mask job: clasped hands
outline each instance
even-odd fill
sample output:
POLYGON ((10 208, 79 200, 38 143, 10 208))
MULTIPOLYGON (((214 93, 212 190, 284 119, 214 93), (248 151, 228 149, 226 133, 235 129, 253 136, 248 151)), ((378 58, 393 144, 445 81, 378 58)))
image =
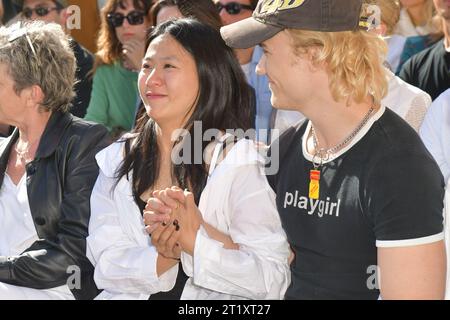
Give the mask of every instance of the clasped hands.
POLYGON ((183 250, 192 256, 194 249, 197 232, 203 221, 201 213, 195 203, 194 196, 192 193, 177 187, 173 187, 162 190, 157 190, 152 193, 152 197, 148 200, 144 212, 143 218, 146 226, 145 230, 151 237, 152 242, 159 254, 166 258, 175 259, 179 259, 183 250))

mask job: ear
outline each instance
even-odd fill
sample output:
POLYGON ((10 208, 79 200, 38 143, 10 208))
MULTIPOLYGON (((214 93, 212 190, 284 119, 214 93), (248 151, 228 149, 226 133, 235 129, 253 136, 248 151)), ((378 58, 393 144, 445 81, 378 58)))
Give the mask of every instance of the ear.
POLYGON ((68 18, 72 15, 68 12, 67 8, 65 8, 61 10, 59 15, 60 15, 61 23, 63 26, 67 26, 66 25, 68 18))
POLYGON ((387 32, 388 28, 387 27, 383 22, 382 24, 380 24, 378 28, 379 28, 380 32, 379 34, 382 36, 386 36, 388 35, 387 32))
POLYGON ((387 27, 384 23, 380 23, 376 28, 371 29, 371 33, 372 32, 380 36, 387 36, 387 27))
POLYGON ((43 101, 45 97, 41 87, 37 85, 34 85, 30 87, 23 90, 22 94, 24 94, 27 103, 27 107, 31 108, 35 108, 42 104, 43 101))
POLYGON ((318 47, 311 47, 307 49, 307 53, 305 55, 308 61, 309 70, 312 72, 316 72, 320 70, 326 69, 326 63, 324 62, 317 63, 316 61, 319 56, 322 52, 322 48, 318 47))

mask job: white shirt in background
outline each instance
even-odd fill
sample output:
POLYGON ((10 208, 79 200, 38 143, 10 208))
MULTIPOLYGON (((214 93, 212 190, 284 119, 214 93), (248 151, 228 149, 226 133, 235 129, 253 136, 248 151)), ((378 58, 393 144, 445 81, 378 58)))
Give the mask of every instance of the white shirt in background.
POLYGON ((388 93, 384 99, 382 99, 382 104, 395 112, 401 117, 418 132, 421 125, 425 117, 427 111, 432 102, 432 100, 429 94, 418 88, 409 84, 391 72, 387 70, 388 86, 388 93))
POLYGON ((386 59, 386 61, 389 65, 390 66, 390 70, 395 73, 400 63, 401 54, 404 48, 405 43, 406 41, 406 37, 399 35, 390 35, 392 36, 383 37, 386 42, 388 46, 388 51, 386 59))
POLYGON ((251 69, 250 69, 252 64, 250 63, 246 64, 241 65, 241 67, 246 77, 246 78, 248 82, 251 76, 251 69))
POLYGON ((441 94, 432 104, 427 113, 420 130, 420 135, 425 145, 435 159, 441 170, 444 176, 445 181, 450 180, 450 89, 441 94))

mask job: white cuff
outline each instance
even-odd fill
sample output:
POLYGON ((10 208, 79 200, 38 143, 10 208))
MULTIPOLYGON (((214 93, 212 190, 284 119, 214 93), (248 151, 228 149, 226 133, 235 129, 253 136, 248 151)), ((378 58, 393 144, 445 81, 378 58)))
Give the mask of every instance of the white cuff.
POLYGON ((441 232, 441 233, 429 236, 419 238, 402 240, 377 240, 376 243, 376 247, 382 248, 405 247, 415 246, 428 244, 440 241, 444 239, 444 232, 441 232))

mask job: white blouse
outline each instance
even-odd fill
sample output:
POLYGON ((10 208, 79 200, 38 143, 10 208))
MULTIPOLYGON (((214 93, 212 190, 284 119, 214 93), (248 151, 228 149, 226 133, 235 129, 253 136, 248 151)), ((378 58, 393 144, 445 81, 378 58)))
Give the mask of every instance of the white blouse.
MULTIPOLYGON (((239 140, 211 174, 201 197, 199 207, 205 221, 231 237, 235 243, 239 244, 241 250, 232 250, 224 249, 222 244, 210 238, 202 227, 197 234, 193 257, 183 253, 182 258, 183 269, 189 277, 182 295, 182 299, 282 299, 290 281, 290 272, 288 264, 289 248, 275 204, 275 195, 270 187, 262 170, 263 159, 258 153, 253 143, 247 140, 239 140)), ((88 256, 95 266, 95 280, 98 287, 106 290, 97 298, 116 299, 148 299, 151 294, 172 289, 175 283, 178 267, 176 266, 158 278, 156 272, 157 253, 144 229, 144 225, 140 211, 133 199, 130 182, 123 176, 114 191, 110 191, 115 182, 114 175, 123 158, 123 143, 115 143, 97 155, 100 173, 91 198, 91 218, 87 242, 88 256)))
MULTIPOLYGON (((16 186, 6 172, 2 184, 0 191, 0 256, 19 256, 35 242, 39 239, 34 223, 29 205, 26 182, 26 173, 16 186)), ((4 284, 0 282, 0 300, 7 299, 39 299, 74 299, 74 298, 67 285, 45 290, 41 290, 4 284)))

